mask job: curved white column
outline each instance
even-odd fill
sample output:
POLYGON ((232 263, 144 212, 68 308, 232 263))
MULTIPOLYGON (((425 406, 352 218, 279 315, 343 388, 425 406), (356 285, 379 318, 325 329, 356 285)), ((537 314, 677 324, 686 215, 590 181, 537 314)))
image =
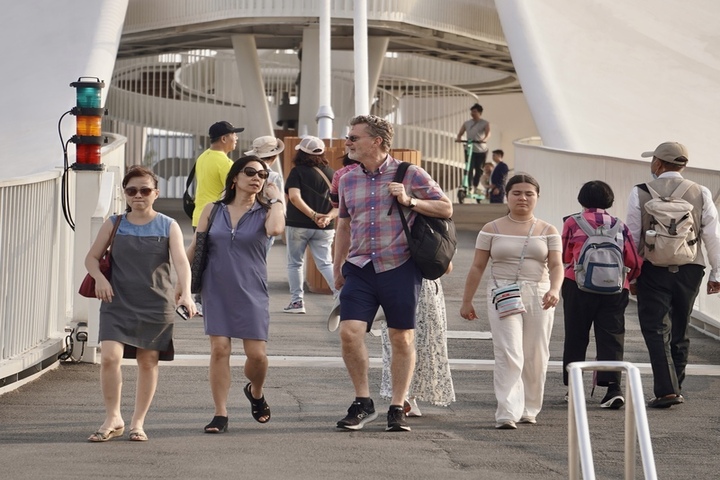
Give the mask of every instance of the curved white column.
POLYGON ((632 2, 581 2, 570 0, 504 0, 495 2, 515 67, 535 121, 545 144, 555 148, 637 159, 643 151, 652 150, 663 141, 679 141, 689 148, 691 166, 718 170, 714 137, 708 134, 708 127, 717 124, 717 113, 720 109, 720 46, 717 39, 717 23, 720 7, 716 0, 699 0, 692 2, 692 8, 679 8, 675 0, 636 0, 632 2))
MULTIPOLYGON (((250 35, 232 35, 232 41, 238 69, 239 79, 242 86, 245 109, 248 114, 246 124, 241 126, 245 128, 248 138, 255 138, 261 136, 274 134, 274 130, 267 100, 265 94, 264 84, 260 70, 260 64, 257 52, 254 36, 250 35)), ((217 121, 222 120, 234 121, 231 119, 217 119, 217 121)))

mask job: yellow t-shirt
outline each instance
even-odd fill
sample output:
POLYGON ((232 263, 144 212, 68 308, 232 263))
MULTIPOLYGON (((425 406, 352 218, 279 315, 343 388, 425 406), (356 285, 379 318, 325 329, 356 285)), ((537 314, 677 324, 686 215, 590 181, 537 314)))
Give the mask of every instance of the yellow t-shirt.
POLYGON ((195 199, 195 207, 192 220, 192 226, 197 227, 202 210, 209 203, 219 200, 224 190, 227 175, 233 163, 226 153, 221 151, 208 149, 199 156, 196 162, 195 172, 197 185, 195 199))

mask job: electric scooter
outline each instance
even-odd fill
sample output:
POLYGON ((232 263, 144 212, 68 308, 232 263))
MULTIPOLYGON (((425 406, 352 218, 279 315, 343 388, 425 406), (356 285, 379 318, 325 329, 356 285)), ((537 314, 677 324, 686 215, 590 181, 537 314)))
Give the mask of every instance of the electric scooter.
POLYGON ((461 140, 457 141, 464 144, 466 148, 466 165, 465 167, 462 185, 458 189, 457 195, 459 204, 463 204, 465 199, 469 197, 470 201, 474 200, 479 203, 486 198, 485 193, 475 193, 471 185, 470 171, 472 155, 472 147, 473 143, 481 143, 480 141, 472 140, 461 140))

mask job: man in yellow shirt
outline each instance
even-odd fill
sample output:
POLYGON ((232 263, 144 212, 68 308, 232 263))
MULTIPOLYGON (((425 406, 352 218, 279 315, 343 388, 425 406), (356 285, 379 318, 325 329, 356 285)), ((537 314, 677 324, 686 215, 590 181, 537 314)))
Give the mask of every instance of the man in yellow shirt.
POLYGON ((238 138, 237 133, 243 132, 244 128, 237 128, 227 121, 220 121, 212 125, 209 129, 209 136, 211 140, 211 146, 198 157, 195 166, 197 187, 196 185, 195 206, 192 219, 192 227, 196 228, 203 209, 208 203, 218 201, 225 187, 226 178, 233 162, 227 155, 236 148, 238 138))

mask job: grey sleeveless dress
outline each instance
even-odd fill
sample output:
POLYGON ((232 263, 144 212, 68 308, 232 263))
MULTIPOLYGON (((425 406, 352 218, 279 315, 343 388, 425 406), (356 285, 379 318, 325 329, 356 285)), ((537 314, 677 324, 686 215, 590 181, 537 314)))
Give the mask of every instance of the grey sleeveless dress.
POLYGON ((129 347, 133 347, 164 352, 172 349, 173 323, 175 318, 174 305, 174 290, 170 275, 169 234, 173 219, 162 214, 158 213, 152 221, 144 225, 134 225, 123 217, 118 228, 112 247, 112 268, 111 283, 114 295, 111 303, 102 302, 100 310, 99 340, 115 340, 129 347))
POLYGON ((266 253, 270 240, 266 233, 265 224, 267 212, 257 201, 250 210, 238 221, 237 225, 231 225, 227 206, 222 204, 208 232, 208 262, 203 274, 201 294, 206 335, 267 341, 269 328, 269 295, 267 287, 267 272, 266 253))

